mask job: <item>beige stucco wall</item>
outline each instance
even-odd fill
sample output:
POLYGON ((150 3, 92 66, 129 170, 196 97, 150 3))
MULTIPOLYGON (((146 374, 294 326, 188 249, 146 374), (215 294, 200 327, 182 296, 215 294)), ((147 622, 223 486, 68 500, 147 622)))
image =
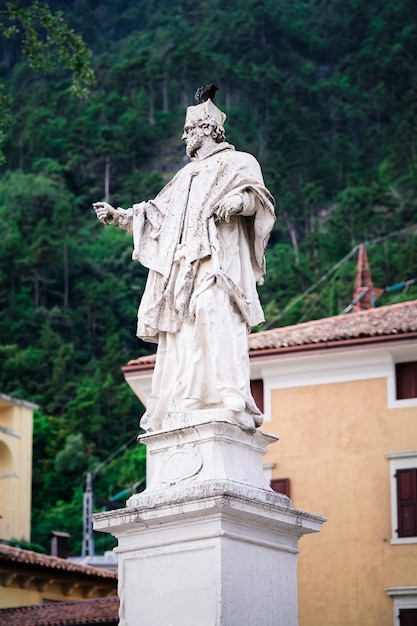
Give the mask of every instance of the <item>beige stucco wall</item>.
POLYGON ((10 608, 22 606, 26 606, 40 604, 42 601, 42 595, 37 591, 15 588, 17 587, 0 587, 0 608, 10 608))
POLYGON ((281 440, 268 451, 263 461, 275 463, 273 478, 290 478, 293 507, 329 517, 320 534, 305 537, 300 541, 299 572, 299 626, 392 626, 392 601, 385 593, 386 587, 417 586, 417 544, 391 545, 390 489, 388 453, 417 449, 417 408, 387 409, 387 380, 383 378, 352 382, 317 385, 273 390, 271 401, 271 421, 265 424, 265 430, 278 434, 281 440))
MULTIPOLYGON (((15 580, 11 586, 5 587, 0 585, 0 608, 8 608, 40 604, 44 602, 82 600, 87 598, 95 598, 104 597, 116 594, 116 580, 113 589, 110 582, 100 587, 94 587, 92 583, 87 594, 83 585, 73 585, 65 584, 65 574, 61 572, 55 577, 64 579, 62 584, 52 579, 53 571, 51 574, 51 580, 39 578, 44 583, 45 587, 43 591, 37 590, 37 581, 30 582, 28 588, 20 588, 15 580), (63 590, 63 585, 70 589, 63 590)), ((38 572, 40 577, 43 573, 42 568, 34 568, 33 572, 38 572)), ((74 574, 69 579, 74 579, 74 574)))
POLYGON ((0 539, 7 540, 14 539, 30 541, 30 536, 31 485, 32 475, 32 444, 33 422, 33 409, 22 405, 9 403, 2 401, 0 405, 0 514, 0 539))

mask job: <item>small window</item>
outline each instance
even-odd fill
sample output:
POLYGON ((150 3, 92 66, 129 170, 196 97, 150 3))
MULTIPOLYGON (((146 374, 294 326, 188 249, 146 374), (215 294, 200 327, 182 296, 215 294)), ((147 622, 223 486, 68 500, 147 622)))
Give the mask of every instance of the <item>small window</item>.
MULTIPOLYGON (((390 464, 389 470, 390 474, 391 528, 392 533, 391 538, 391 544, 398 544, 417 543, 417 450, 409 450, 411 451, 394 452, 390 452, 386 454, 390 464)), ((400 608, 416 608, 414 606, 400 608)))
POLYGON ((396 400, 413 398, 417 398, 417 361, 412 362, 396 363, 396 400))
POLYGON ((256 405, 263 414, 264 412, 264 388, 263 379, 256 379, 250 381, 250 386, 252 395, 255 401, 256 405))
POLYGON ((399 622, 400 626, 417 626, 417 608, 415 609, 400 609, 399 614, 399 622))
POLYGON ((287 477, 282 479, 272 479, 270 483, 271 488, 275 491, 290 497, 290 481, 287 477))
POLYGON ((409 587, 398 587, 388 588, 384 591, 393 599, 393 622, 394 626, 417 626, 417 586, 409 587))
POLYGON ((405 469, 398 469, 396 473, 397 489, 398 525, 398 537, 413 537, 417 536, 417 468, 407 468, 405 469))

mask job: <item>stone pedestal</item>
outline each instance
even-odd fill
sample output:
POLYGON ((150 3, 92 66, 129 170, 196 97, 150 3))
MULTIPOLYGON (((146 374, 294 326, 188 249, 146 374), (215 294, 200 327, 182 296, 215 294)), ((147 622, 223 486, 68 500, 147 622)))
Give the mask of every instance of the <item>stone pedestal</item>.
POLYGON ((95 530, 112 533, 118 540, 119 568, 120 626, 298 626, 296 559, 299 538, 306 533, 318 532, 325 518, 292 509, 290 499, 271 490, 264 477, 261 461, 268 445, 278 440, 275 436, 258 430, 245 429, 233 422, 232 415, 224 411, 200 411, 168 416, 169 429, 145 435, 140 438, 147 446, 152 468, 152 478, 146 491, 129 498, 124 509, 93 515, 95 530))

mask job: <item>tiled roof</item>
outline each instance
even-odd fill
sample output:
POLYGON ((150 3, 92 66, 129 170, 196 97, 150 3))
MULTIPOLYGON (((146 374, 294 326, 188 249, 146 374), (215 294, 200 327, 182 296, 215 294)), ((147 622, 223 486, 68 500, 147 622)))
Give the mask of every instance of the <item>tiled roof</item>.
MULTIPOLYGON (((390 338, 405 334, 417 332, 417 300, 370 309, 307 322, 295 325, 282 327, 250 334, 249 339, 249 354, 255 357, 258 351, 271 350, 276 350, 307 347, 318 347, 339 342, 355 341, 360 339, 377 340, 381 338, 390 338)), ((124 370, 126 374, 131 371, 152 369, 155 359, 154 354, 129 361, 124 370)))
POLYGON ((117 580, 117 572, 104 569, 75 563, 65 559, 43 554, 6 545, 0 544, 0 563, 16 563, 20 565, 24 565, 40 567, 45 569, 60 570, 66 573, 72 572, 76 574, 81 574, 93 577, 98 577, 113 580, 117 580))
POLYGON ((372 339, 396 336, 403 334, 415 333, 417 329, 417 301, 409 301, 401 303, 333 317, 325 318, 296 325, 278 328, 251 334, 249 340, 250 351, 254 356, 258 350, 287 348, 298 346, 317 345, 334 342, 363 339, 372 339))
POLYGON ((155 362, 155 360, 156 354, 150 354, 138 358, 138 359, 133 360, 132 362, 139 362, 143 364, 151 364, 155 362))
POLYGON ((136 359, 129 360, 127 364, 122 368, 125 372, 131 370, 136 370, 141 369, 145 370, 152 369, 155 363, 156 353, 151 355, 144 356, 136 359))
POLYGON ((10 626, 89 626, 95 624, 103 626, 112 626, 118 623, 118 616, 119 600, 117 596, 106 598, 100 598, 88 600, 65 602, 57 602, 14 608, 0 609, 0 624, 10 626))

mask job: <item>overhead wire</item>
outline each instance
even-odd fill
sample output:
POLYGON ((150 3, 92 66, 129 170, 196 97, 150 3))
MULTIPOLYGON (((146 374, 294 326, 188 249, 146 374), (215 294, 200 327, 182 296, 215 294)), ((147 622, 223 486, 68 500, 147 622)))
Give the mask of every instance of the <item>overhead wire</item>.
MULTIPOLYGON (((263 326, 262 330, 267 330, 274 326, 290 309, 317 287, 323 283, 354 255, 360 246, 357 243, 349 252, 349 253, 334 265, 324 274, 308 288, 304 292, 293 298, 281 312, 263 326)), ((410 230, 417 231, 417 223, 397 231, 393 231, 387 234, 368 241, 364 242, 366 247, 378 244, 394 236, 397 236, 410 230)), ((317 303, 316 300, 310 307, 309 311, 305 312, 298 323, 300 323, 317 303)))
POLYGON ((319 285, 325 281, 328 277, 338 269, 357 251, 358 245, 355 245, 348 254, 339 261, 316 281, 315 283, 308 288, 301 294, 289 302, 289 304, 276 316, 269 322, 264 326, 263 330, 267 330, 281 318, 286 312, 307 295, 314 289, 319 285))

